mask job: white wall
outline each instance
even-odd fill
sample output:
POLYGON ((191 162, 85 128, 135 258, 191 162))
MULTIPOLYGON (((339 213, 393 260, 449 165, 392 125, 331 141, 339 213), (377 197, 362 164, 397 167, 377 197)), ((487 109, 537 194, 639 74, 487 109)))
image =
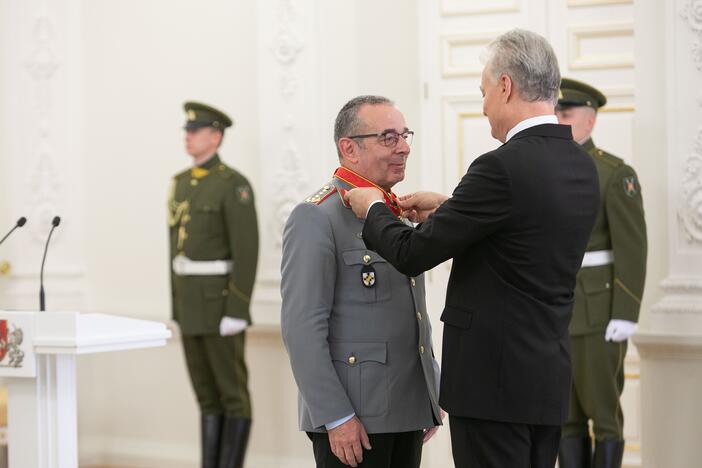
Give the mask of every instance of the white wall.
MULTIPOLYGON (((261 21, 276 21, 286 2, 236 2, 212 0, 202 1, 82 1, 83 142, 85 237, 84 308, 156 320, 169 319, 165 202, 170 176, 190 164, 182 145, 183 101, 195 98, 226 110, 237 123, 227 134, 220 155, 248 176, 254 187, 265 249, 253 313, 258 325, 249 332, 247 350, 255 417, 248 466, 309 466, 311 454, 308 438, 297 430, 297 393, 276 324, 279 254, 271 232, 274 198, 269 188, 276 184, 283 140, 273 142, 276 113, 289 112, 295 115, 296 143, 301 149, 306 175, 299 199, 328 181, 337 161, 332 139, 333 121, 340 107, 353 96, 367 93, 382 94, 394 99, 406 114, 408 125, 419 132, 419 85, 416 46, 416 8, 413 2, 295 2, 292 28, 302 45, 296 63, 317 68, 298 70, 298 94, 312 96, 305 104, 285 107, 278 93, 278 66, 272 58, 278 24, 271 27, 271 35, 261 31, 261 21), (313 26, 308 31, 295 22, 313 26)), ((199 454, 198 415, 176 331, 175 338, 163 349, 81 357, 79 364, 80 442, 81 459, 88 464, 112 463, 139 466, 196 466, 199 454)), ((408 179, 399 190, 417 189, 419 178, 417 154, 409 162, 408 179)), ((294 65, 279 67, 291 77, 295 72, 294 65)))
POLYGON ((171 176, 190 165, 190 160, 183 148, 183 101, 200 100, 226 110, 235 121, 235 127, 227 132, 221 150, 224 160, 238 168, 255 182, 258 178, 257 125, 255 47, 254 6, 252 2, 209 1, 205 2, 167 1, 83 1, 83 68, 84 96, 83 159, 85 178, 85 209, 86 308, 164 320, 169 317, 165 204, 171 176))

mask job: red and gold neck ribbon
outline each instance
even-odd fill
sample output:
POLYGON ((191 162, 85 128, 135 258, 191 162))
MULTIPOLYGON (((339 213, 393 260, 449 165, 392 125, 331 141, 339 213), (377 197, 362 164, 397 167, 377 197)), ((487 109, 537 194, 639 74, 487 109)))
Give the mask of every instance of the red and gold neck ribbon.
POLYGON ((397 196, 392 191, 388 192, 372 182, 349 169, 344 167, 338 167, 334 173, 334 177, 345 182, 355 188, 365 188, 372 187, 382 191, 385 203, 397 217, 401 216, 402 212, 397 202, 397 196))

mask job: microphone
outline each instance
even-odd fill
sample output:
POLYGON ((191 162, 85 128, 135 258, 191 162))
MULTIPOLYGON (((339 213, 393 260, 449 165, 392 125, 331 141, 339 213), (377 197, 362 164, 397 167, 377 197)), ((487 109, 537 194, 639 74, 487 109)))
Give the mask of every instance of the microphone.
POLYGON ((52 227, 48 236, 43 255, 41 267, 40 272, 40 311, 45 311, 45 296, 43 284, 43 279, 44 267, 49 244, 52 234, 54 230, 60 223, 61 219, 59 216, 55 216, 52 221, 52 227))
POLYGON ((15 229, 24 226, 27 220, 26 217, 20 217, 17 221, 14 227, 1 239, 0 240, 0 244, 5 241, 5 239, 9 237, 15 229))

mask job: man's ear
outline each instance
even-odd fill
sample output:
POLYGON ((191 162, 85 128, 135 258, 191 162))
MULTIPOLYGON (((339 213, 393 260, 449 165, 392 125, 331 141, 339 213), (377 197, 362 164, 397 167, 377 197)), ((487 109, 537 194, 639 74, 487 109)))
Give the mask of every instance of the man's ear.
POLYGON ((595 110, 596 111, 592 112, 588 120, 589 129, 590 133, 593 131, 596 123, 598 112, 595 110))
POLYGON ((499 83, 500 89, 503 102, 509 101, 513 95, 513 83, 511 78, 505 74, 500 75, 499 83))
POLYGON ((349 138, 341 138, 338 142, 338 147, 340 152, 343 159, 351 163, 357 163, 359 158, 358 149, 357 145, 355 145, 353 140, 349 138))

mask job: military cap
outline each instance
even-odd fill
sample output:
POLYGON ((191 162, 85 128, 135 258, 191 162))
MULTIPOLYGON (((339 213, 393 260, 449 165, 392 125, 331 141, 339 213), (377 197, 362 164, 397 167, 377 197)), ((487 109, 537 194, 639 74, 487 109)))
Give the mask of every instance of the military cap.
POLYGON ((184 108, 187 118, 184 129, 193 129, 207 127, 211 127, 222 130, 229 127, 233 124, 232 120, 224 113, 210 106, 197 102, 189 101, 184 103, 184 108))
POLYGON ((586 106, 591 107, 596 110, 605 105, 607 101, 606 96, 601 92, 595 88, 583 82, 567 78, 562 78, 560 88, 558 103, 558 107, 567 107, 586 106))

